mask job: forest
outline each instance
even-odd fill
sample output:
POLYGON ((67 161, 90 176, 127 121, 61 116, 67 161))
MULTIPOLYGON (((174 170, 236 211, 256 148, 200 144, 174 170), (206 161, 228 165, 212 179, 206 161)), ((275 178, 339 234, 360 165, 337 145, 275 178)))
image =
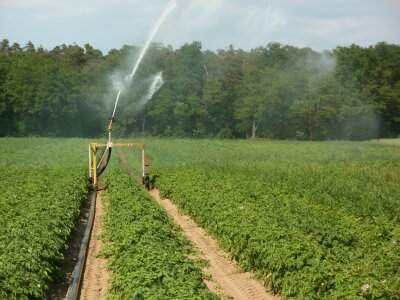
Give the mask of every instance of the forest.
MULTIPOLYGON (((200 138, 256 138, 306 140, 362 140, 374 138, 395 137, 400 136, 400 46, 383 42, 367 47, 352 45, 319 52, 309 48, 300 48, 273 42, 247 51, 230 46, 216 51, 203 50, 201 42, 195 41, 176 48, 157 43, 152 44, 132 82, 122 92, 116 114, 116 134, 123 137, 143 135, 200 138), (162 72, 163 84, 150 98, 143 100, 151 86, 152 79, 158 72, 162 72)), ((140 51, 140 47, 126 45, 119 49, 112 49, 106 54, 88 44, 82 47, 76 44, 55 46, 51 51, 29 42, 24 46, 4 39, 0 43, 0 136, 99 137, 105 135, 108 119, 112 113, 118 85, 131 70, 132 65, 140 51)))

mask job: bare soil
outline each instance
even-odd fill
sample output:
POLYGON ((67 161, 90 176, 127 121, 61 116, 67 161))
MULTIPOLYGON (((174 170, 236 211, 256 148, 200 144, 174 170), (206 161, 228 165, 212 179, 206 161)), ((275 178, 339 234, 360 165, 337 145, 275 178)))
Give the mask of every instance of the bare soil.
POLYGON ((102 198, 102 190, 97 193, 95 217, 91 234, 88 252, 82 282, 80 294, 80 299, 86 300, 105 299, 105 295, 108 289, 109 274, 106 268, 106 259, 97 256, 103 248, 104 244, 100 237, 102 230, 101 224, 104 211, 104 204, 102 198))
MULTIPOLYGON (((184 234, 193 244, 198 249, 199 257, 191 257, 194 261, 202 260, 207 262, 206 266, 202 267, 202 271, 206 274, 211 275, 211 279, 203 281, 211 291, 217 294, 223 299, 252 300, 276 300, 280 298, 269 292, 259 280, 255 279, 254 274, 241 271, 236 261, 230 259, 228 253, 220 249, 215 238, 207 234, 205 230, 197 225, 189 216, 181 215, 177 207, 168 199, 161 199, 159 191, 155 188, 148 192, 160 205, 164 207, 175 223, 181 227, 184 234)), ((140 179, 135 172, 129 165, 128 161, 124 153, 119 150, 118 154, 122 162, 134 178, 140 182, 140 179)))
MULTIPOLYGON (((181 215, 177 207, 168 199, 161 199, 158 189, 154 189, 148 192, 160 205, 164 207, 174 222, 180 226, 185 236, 190 240, 197 250, 199 257, 190 257, 196 261, 202 260, 207 262, 206 266, 202 267, 203 274, 211 275, 211 278, 204 281, 208 288, 223 299, 252 300, 276 300, 281 298, 269 292, 263 285, 261 281, 257 280, 252 272, 243 272, 238 265, 236 261, 230 259, 229 254, 220 248, 215 238, 207 234, 205 230, 197 225, 189 216, 181 215)), ((140 182, 139 177, 129 165, 128 161, 124 153, 119 150, 118 153, 122 162, 131 174, 131 176, 140 182)))
POLYGON ((161 199, 158 190, 154 189, 149 192, 158 203, 164 207, 172 218, 182 229, 187 238, 191 241, 198 250, 200 258, 209 263, 203 269, 203 273, 211 275, 211 280, 204 280, 210 290, 218 294, 223 298, 229 298, 241 300, 255 300, 262 299, 266 300, 279 299, 278 297, 268 292, 261 282, 254 278, 253 274, 249 272, 242 272, 237 263, 229 258, 229 254, 218 247, 217 242, 214 238, 206 233, 204 229, 198 226, 189 216, 181 215, 175 205, 168 199, 161 199))

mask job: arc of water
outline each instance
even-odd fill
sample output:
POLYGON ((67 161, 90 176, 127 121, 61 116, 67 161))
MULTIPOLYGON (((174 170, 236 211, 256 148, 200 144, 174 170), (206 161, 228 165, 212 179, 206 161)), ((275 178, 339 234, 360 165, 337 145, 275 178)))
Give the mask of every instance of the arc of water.
POLYGON ((169 14, 171 13, 174 8, 175 8, 176 4, 175 0, 171 2, 170 2, 159 19, 158 20, 150 34, 144 46, 141 50, 139 57, 135 64, 131 73, 132 74, 129 75, 131 79, 135 74, 151 42, 158 31, 161 25, 169 14))
POLYGON ((139 104, 142 105, 146 104, 146 103, 159 89, 163 84, 164 82, 162 76, 162 72, 160 72, 156 74, 147 92, 144 97, 140 100, 139 104))
MULTIPOLYGON (((132 81, 132 79, 136 72, 143 58, 144 57, 151 42, 158 31, 161 25, 169 14, 170 14, 175 7, 176 6, 176 2, 177 1, 173 0, 167 6, 164 10, 161 16, 160 16, 147 39, 145 44, 141 50, 139 56, 134 65, 131 73, 129 76, 130 81, 132 81)), ((122 89, 123 88, 120 88, 117 95, 113 112, 112 117, 114 117, 122 89)))
POLYGON ((115 115, 116 110, 119 99, 121 93, 121 89, 119 89, 116 99, 113 111, 112 117, 116 116, 115 115))

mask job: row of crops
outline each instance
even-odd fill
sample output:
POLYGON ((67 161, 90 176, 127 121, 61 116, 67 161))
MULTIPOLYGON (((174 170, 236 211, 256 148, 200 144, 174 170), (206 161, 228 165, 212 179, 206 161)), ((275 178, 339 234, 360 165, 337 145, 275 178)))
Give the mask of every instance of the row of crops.
POLYGON ((203 283, 203 274, 187 256, 193 252, 190 244, 182 235, 179 228, 170 220, 165 210, 158 205, 148 194, 126 171, 117 168, 107 175, 107 187, 105 195, 107 209, 104 223, 105 233, 103 237, 108 244, 102 255, 107 258, 109 268, 112 274, 111 287, 108 293, 109 299, 217 299, 214 295, 210 293, 203 283))
POLYGON ((67 246, 67 242, 76 220, 80 213, 81 204, 87 193, 87 172, 85 167, 85 156, 80 153, 85 147, 81 140, 21 139, 3 138, 0 143, 0 205, 1 209, 0 220, 0 299, 44 299, 51 283, 57 271, 57 262, 63 258, 63 252, 67 246), (80 162, 76 158, 83 158, 80 162))
MULTIPOLYGON (((87 159, 87 139, 2 138, 0 142, 0 208, 0 299, 45 299, 49 294, 49 290, 55 280, 61 280, 63 275, 58 266, 68 245, 68 240, 80 214, 82 205, 88 194, 87 159)), ((107 203, 104 238, 108 245, 103 254, 108 260, 108 267, 111 272, 111 287, 106 296, 111 299, 213 299, 217 298, 204 285, 202 271, 187 257, 194 253, 189 243, 168 217, 166 213, 128 174, 119 163, 118 157, 114 155, 110 168, 102 179, 106 181, 107 189, 104 197, 107 203)))
POLYGON ((398 179, 400 174, 399 148, 382 145, 375 142, 354 143, 336 142, 315 143, 281 142, 168 141, 150 140, 145 142, 153 157, 154 177, 164 196, 174 201, 178 206, 219 239, 221 246, 228 250, 244 269, 254 271, 267 285, 287 298, 305 299, 322 298, 332 299, 345 298, 379 298, 392 299, 400 296, 400 183, 398 179))
MULTIPOLYGON (((228 141, 145 139, 147 153, 151 155, 152 177, 164 195, 172 200, 217 238, 222 246, 247 270, 252 270, 268 285, 286 298, 306 299, 371 298, 397 299, 400 294, 400 176, 400 152, 398 146, 383 145, 376 142, 324 142, 228 141)), ((76 139, 2 138, 0 145, 0 299, 43 299, 57 272, 57 265, 68 243, 68 237, 80 212, 80 208, 87 195, 87 140, 76 139)), ((107 185, 105 196, 107 207, 104 239, 110 243, 103 254, 107 258, 112 275, 108 298, 207 299, 215 297, 203 286, 201 273, 187 257, 191 250, 190 246, 160 207, 132 180, 114 156, 110 168, 106 171, 107 185)), ((132 165, 140 169, 140 152, 125 150, 132 165)))

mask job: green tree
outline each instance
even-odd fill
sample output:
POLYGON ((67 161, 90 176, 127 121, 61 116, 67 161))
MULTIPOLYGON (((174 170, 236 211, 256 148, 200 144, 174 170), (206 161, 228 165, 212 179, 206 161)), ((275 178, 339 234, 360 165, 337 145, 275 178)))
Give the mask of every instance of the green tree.
POLYGON ((267 92, 269 85, 269 77, 268 70, 262 69, 250 64, 251 65, 245 65, 243 69, 243 78, 238 90, 238 97, 235 104, 235 115, 237 122, 236 127, 239 132, 244 132, 246 136, 250 136, 254 139, 256 136, 257 130, 261 124, 265 119, 265 115, 267 107, 267 92))
POLYGON ((215 110, 218 114, 216 118, 217 125, 219 129, 218 136, 224 138, 234 136, 235 123, 234 110, 234 104, 236 101, 238 92, 238 88, 243 76, 242 67, 245 54, 243 50, 237 50, 231 45, 225 50, 219 50, 218 54, 220 58, 221 78, 221 88, 224 96, 215 108, 215 110))

